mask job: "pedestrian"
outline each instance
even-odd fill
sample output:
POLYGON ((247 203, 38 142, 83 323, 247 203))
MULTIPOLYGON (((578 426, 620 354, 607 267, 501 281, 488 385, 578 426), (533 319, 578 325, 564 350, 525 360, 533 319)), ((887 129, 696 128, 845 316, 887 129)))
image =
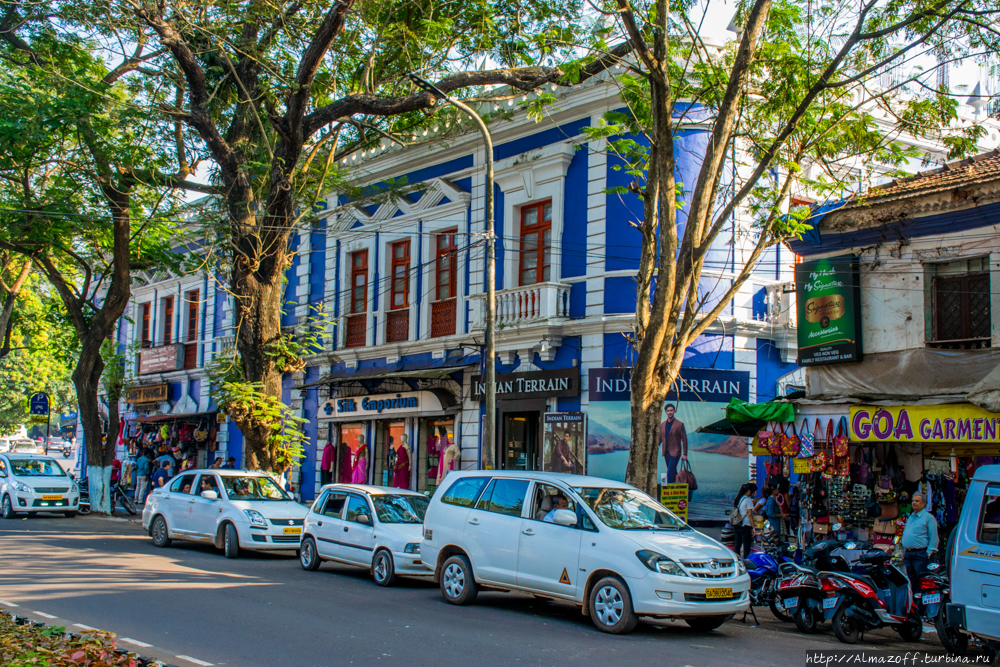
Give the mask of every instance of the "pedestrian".
POLYGON ((734 533, 734 550, 737 556, 744 559, 749 556, 753 540, 753 536, 756 531, 755 522, 753 497, 757 489, 756 484, 748 482, 742 485, 733 503, 734 509, 730 514, 730 523, 734 533))
POLYGON ((154 473, 152 478, 154 490, 158 488, 164 487, 171 477, 171 469, 173 465, 171 460, 162 461, 161 467, 154 473))
POLYGON ((209 467, 212 469, 221 469, 224 461, 221 457, 217 457, 209 467))
POLYGON ((335 467, 336 449, 332 442, 327 442, 323 451, 321 463, 321 487, 331 483, 335 467))
POLYGON ((222 467, 222 469, 226 469, 235 470, 235 457, 230 456, 222 467))
POLYGON ((771 494, 766 500, 763 514, 765 519, 770 526, 770 530, 773 536, 780 544, 782 540, 782 522, 786 515, 783 511, 782 504, 778 501, 782 491, 777 487, 771 488, 771 494))
POLYGON ((936 519, 926 508, 926 501, 923 495, 916 492, 911 498, 912 512, 906 522, 901 539, 901 545, 904 551, 904 562, 912 591, 917 594, 919 584, 918 580, 921 575, 927 572, 930 554, 938 549, 938 528, 936 519))
POLYGON ((137 504, 144 504, 149 484, 151 474, 152 464, 149 450, 143 447, 136 461, 136 484, 135 499, 137 504))
POLYGON ((667 484, 674 484, 679 462, 687 459, 688 451, 688 440, 684 423, 675 418, 676 406, 672 404, 666 404, 664 408, 666 419, 659 424, 659 441, 661 452, 666 464, 667 474, 667 484))

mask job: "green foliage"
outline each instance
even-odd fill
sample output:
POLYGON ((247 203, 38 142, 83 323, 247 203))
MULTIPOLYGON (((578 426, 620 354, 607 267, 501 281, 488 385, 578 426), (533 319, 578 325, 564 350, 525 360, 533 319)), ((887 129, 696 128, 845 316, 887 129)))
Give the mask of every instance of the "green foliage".
POLYGON ((141 348, 141 342, 136 341, 120 350, 118 343, 112 339, 106 339, 101 347, 100 353, 105 365, 101 380, 108 402, 117 402, 127 390, 135 384, 135 380, 133 372, 135 358, 141 348))
POLYGON ((0 613, 0 661, 6 667, 60 667, 70 665, 87 665, 91 667, 137 667, 139 663, 138 656, 132 653, 116 654, 115 635, 104 631, 85 631, 75 638, 67 635, 64 627, 40 628, 30 624, 16 625, 10 615, 0 613))

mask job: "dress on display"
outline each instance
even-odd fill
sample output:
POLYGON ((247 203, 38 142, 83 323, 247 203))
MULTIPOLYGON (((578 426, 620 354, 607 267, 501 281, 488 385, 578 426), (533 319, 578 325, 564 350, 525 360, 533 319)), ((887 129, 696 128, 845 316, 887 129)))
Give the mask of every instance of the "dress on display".
POLYGON ((353 468, 353 472, 351 482, 357 484, 367 484, 367 471, 368 465, 367 450, 367 446, 363 445, 358 448, 355 456, 353 468))
POLYGON ((396 488, 405 489, 410 489, 410 465, 409 454, 406 446, 401 446, 396 452, 395 463, 392 486, 396 488))
POLYGON ((345 443, 341 443, 340 467, 339 480, 340 483, 351 483, 353 478, 354 466, 353 468, 352 453, 350 447, 345 443))
MULTIPOLYGON (((441 452, 439 446, 439 438, 435 435, 429 435, 427 441, 427 457, 429 461, 440 456, 441 452)), ((438 465, 433 465, 428 467, 428 471, 427 472, 428 478, 436 480, 438 477, 438 465)), ((440 462, 438 457, 437 461, 440 462)))
POLYGON ((442 455, 439 470, 438 483, 442 480, 450 470, 454 470, 461 455, 459 448, 454 443, 450 443, 445 449, 442 455))

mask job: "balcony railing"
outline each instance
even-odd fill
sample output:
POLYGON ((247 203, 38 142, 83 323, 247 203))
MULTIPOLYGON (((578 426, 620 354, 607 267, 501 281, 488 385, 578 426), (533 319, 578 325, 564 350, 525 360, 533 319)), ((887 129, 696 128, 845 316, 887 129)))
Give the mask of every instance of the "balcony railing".
MULTIPOLYGON (((496 295, 496 318, 498 327, 516 327, 542 321, 569 317, 569 305, 570 285, 561 283, 548 282, 499 291, 496 295)), ((474 328, 482 329, 485 325, 485 295, 479 294, 473 297, 480 301, 479 320, 474 328)))
POLYGON ((456 309, 457 299, 453 298, 431 303, 431 337, 438 337, 454 335, 456 331, 456 309))
POLYGON ((407 341, 409 337, 409 307, 386 312, 386 342, 390 343, 407 341))
POLYGON ((345 348, 350 348, 365 347, 367 340, 367 315, 363 313, 359 314, 347 316, 345 343, 345 348))

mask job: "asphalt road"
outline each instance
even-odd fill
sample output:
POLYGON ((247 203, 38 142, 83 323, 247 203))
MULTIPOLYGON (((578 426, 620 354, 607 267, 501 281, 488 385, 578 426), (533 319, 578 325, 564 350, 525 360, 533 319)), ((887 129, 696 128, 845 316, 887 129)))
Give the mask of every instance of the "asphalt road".
MULTIPOLYGON (((104 629, 207 664, 240 666, 423 665, 441 667, 479 665, 558 665, 781 666, 805 665, 806 650, 846 648, 826 629, 822 635, 798 635, 791 624, 778 623, 766 610, 758 611, 759 625, 732 621, 712 633, 696 633, 681 622, 642 623, 630 636, 612 636, 598 632, 572 605, 538 600, 521 594, 481 593, 474 607, 447 605, 432 582, 405 580, 390 590, 377 587, 363 570, 325 563, 318 572, 304 572, 293 555, 242 553, 240 559, 228 560, 212 547, 175 542, 169 549, 157 549, 135 523, 90 517, 65 518, 41 517, 0 522, 0 600, 76 623, 104 629)), ((902 644, 894 631, 880 630, 867 635, 862 646, 893 650, 943 652, 934 634, 925 635, 919 644, 902 644)))

